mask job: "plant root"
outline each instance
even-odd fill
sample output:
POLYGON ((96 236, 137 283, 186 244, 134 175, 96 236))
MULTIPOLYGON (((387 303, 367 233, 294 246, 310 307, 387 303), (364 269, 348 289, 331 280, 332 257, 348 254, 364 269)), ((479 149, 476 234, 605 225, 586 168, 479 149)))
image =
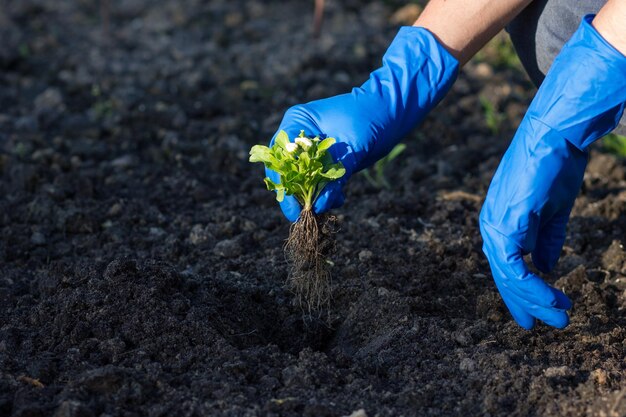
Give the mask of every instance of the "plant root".
POLYGON ((315 312, 321 313, 322 309, 330 307, 331 295, 331 278, 329 256, 335 251, 336 216, 325 215, 316 216, 311 209, 306 209, 301 212, 299 219, 291 225, 289 236, 284 247, 286 257, 290 267, 288 279, 288 287, 295 293, 298 304, 310 315, 315 312))

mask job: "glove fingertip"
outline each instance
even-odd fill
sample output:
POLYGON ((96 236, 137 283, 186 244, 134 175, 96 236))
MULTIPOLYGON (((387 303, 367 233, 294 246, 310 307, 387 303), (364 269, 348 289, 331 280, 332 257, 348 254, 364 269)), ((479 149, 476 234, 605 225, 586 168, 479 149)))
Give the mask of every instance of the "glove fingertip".
POLYGON ((518 325, 527 330, 532 330, 534 327, 536 322, 535 318, 520 309, 512 308, 507 304, 509 306, 509 310, 513 318, 518 325))
POLYGON ((496 283, 501 295, 504 302, 516 323, 522 327, 527 330, 531 330, 535 325, 535 318, 531 315, 526 312, 518 303, 514 301, 515 296, 511 293, 504 287, 502 287, 496 283))
POLYGON ((522 322, 518 320, 515 321, 520 325, 520 326, 526 330, 532 330, 535 326, 535 320, 533 319, 531 320, 526 322, 522 322))
POLYGON ((340 187, 339 190, 335 193, 335 197, 330 208, 338 208, 342 206, 343 205, 345 201, 345 197, 340 187))
POLYGON ((556 299, 556 303, 555 307, 559 308, 560 309, 567 310, 571 309, 573 305, 571 301, 568 296, 561 291, 555 288, 550 287, 556 299))
POLYGON ((552 290, 553 288, 548 285, 539 277, 531 273, 529 273, 524 279, 520 280, 514 281, 518 290, 520 290, 520 295, 525 300, 544 307, 556 307, 558 303, 556 296, 552 290))
POLYGON ((301 211, 301 206, 295 198, 291 196, 286 196, 282 202, 280 202, 280 207, 285 217, 291 222, 297 221, 301 211))
POLYGON ((328 211, 332 209, 340 207, 344 203, 345 199, 339 182, 332 182, 327 185, 314 203, 313 207, 316 214, 320 214, 328 211))
POLYGON ((527 330, 532 330, 535 325, 535 318, 525 312, 520 311, 516 311, 516 310, 509 307, 509 310, 513 318, 518 325, 527 330))
POLYGON ((549 325, 556 328, 561 329, 566 328, 569 323, 569 317, 567 313, 563 311, 558 311, 553 314, 548 318, 542 320, 549 325))

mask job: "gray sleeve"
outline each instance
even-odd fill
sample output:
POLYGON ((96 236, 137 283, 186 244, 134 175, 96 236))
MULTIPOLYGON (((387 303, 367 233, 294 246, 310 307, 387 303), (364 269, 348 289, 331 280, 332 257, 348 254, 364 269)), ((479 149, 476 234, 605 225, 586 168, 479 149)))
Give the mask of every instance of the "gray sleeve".
MULTIPOLYGON (((564 44, 578 28, 583 16, 591 13, 596 14, 607 0, 586 0, 582 1, 564 0, 535 0, 512 21, 507 28, 517 53, 530 78, 537 87, 541 84, 554 59, 564 44)), ((626 117, 623 117, 615 133, 626 134, 626 117)))

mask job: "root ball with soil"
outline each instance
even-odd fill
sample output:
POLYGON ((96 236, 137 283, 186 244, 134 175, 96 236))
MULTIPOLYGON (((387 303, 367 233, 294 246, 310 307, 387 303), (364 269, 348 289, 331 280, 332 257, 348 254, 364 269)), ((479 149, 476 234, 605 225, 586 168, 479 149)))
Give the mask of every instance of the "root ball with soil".
POLYGON ((284 246, 285 252, 290 268, 288 279, 288 287, 296 294, 298 303, 310 313, 321 310, 330 305, 331 295, 331 275, 330 271, 331 263, 329 259, 335 249, 335 239, 334 235, 337 221, 334 216, 324 214, 320 216, 315 215, 310 208, 302 211, 298 220, 291 225, 289 236, 284 246))

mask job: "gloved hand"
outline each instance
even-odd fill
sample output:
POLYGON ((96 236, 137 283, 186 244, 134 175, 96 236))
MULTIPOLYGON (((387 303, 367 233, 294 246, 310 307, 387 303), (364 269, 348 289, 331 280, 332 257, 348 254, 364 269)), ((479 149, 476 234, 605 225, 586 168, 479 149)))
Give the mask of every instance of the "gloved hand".
MULTIPOLYGON (((349 93, 292 107, 286 113, 278 131, 285 130, 292 141, 303 129, 307 135, 317 135, 321 137, 333 137, 338 141, 330 150, 335 160, 343 163, 347 173, 341 179, 328 183, 314 204, 314 212, 319 213, 341 206, 344 200, 342 186, 352 174, 370 165, 387 154, 441 99, 455 81, 458 71, 458 62, 425 28, 403 26, 383 57, 383 66, 371 74, 369 79, 360 87, 354 89, 349 93)), ((301 207, 293 196, 288 196, 280 205, 284 214, 292 222, 297 220, 301 207)), ((267 169, 265 174, 274 182, 280 182, 279 174, 267 169)))
POLYGON ((584 17, 582 24, 556 58, 501 162, 494 176, 480 215, 480 228, 484 243, 483 249, 489 261, 495 282, 505 303, 518 324, 530 330, 538 319, 557 328, 564 328, 570 321, 566 312, 572 305, 567 296, 559 290, 548 285, 539 277, 530 272, 522 257, 525 253, 531 253, 533 264, 542 272, 551 271, 558 260, 566 235, 566 226, 573 204, 581 186, 587 161, 587 147, 594 141, 614 129, 623 113, 626 96, 626 58, 603 39, 591 24, 594 15, 584 17))

